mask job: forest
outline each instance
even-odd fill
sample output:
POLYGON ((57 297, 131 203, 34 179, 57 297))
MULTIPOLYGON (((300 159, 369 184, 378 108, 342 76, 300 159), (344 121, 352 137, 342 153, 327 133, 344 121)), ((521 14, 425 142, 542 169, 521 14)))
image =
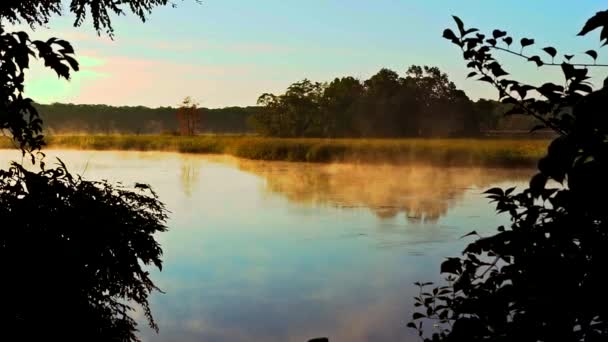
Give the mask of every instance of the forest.
MULTIPOLYGON (((519 115, 504 116, 511 106, 492 100, 481 99, 474 102, 436 67, 411 66, 403 76, 389 69, 383 69, 365 81, 349 76, 337 78, 330 82, 314 82, 306 79, 289 85, 284 94, 277 95, 266 93, 259 97, 257 106, 244 107, 208 108, 198 108, 197 133, 234 134, 256 134, 275 137, 322 137, 326 138, 363 137, 473 137, 485 135, 509 135, 526 134, 534 125, 530 117, 519 115)), ((36 104, 49 134, 87 133, 94 134, 179 134, 178 108, 170 107, 150 108, 142 106, 130 107, 116 107, 105 105, 36 104)))
POLYGON ((250 123, 260 135, 286 137, 324 137, 329 138, 346 137, 474 137, 493 131, 528 131, 533 125, 530 119, 522 116, 504 118, 503 114, 509 110, 511 106, 489 100, 473 101, 449 79, 447 75, 436 67, 412 65, 403 75, 384 68, 367 80, 361 81, 353 77, 336 78, 331 83, 322 83, 305 80, 292 84, 282 95, 264 94, 257 100, 262 109, 251 116, 250 123))
MULTIPOLYGON (((131 107, 127 106, 118 107, 106 105, 83 105, 55 103, 51 104, 39 104, 35 105, 44 121, 46 130, 50 133, 58 134, 75 133, 108 134, 177 134, 179 130, 179 121, 176 115, 178 108, 167 107, 153 108, 138 106, 131 107)), ((252 131, 247 124, 247 118, 256 111, 257 107, 228 107, 219 109, 199 108, 198 112, 200 116, 200 132, 209 133, 247 133, 252 131)))

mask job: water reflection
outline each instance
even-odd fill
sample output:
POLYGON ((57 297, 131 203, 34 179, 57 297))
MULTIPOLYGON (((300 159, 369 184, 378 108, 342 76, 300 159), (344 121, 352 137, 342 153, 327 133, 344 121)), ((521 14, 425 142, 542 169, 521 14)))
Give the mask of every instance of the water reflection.
MULTIPOLYGON (((227 341, 302 342, 317 336, 329 336, 334 341, 365 342, 419 341, 403 324, 410 315, 416 289, 411 283, 420 280, 437 280, 439 265, 444 257, 460 253, 466 242, 458 238, 471 230, 495 229, 501 223, 480 193, 480 189, 496 185, 511 186, 528 175, 530 171, 402 166, 331 165, 242 161, 234 158, 164 153, 66 151, 48 151, 49 158, 60 155, 72 171, 86 170, 86 178, 119 181, 129 184, 140 180, 150 183, 171 211, 168 232, 158 235, 164 250, 164 265, 162 273, 154 272, 153 279, 165 293, 152 296, 152 308, 160 329, 160 335, 142 326, 143 342, 188 341, 222 342, 227 341)), ((0 165, 21 156, 15 152, 1 152, 0 165)))
POLYGON ((180 178, 181 184, 184 194, 188 197, 192 197, 192 189, 196 187, 198 184, 200 168, 200 159, 189 156, 184 156, 181 160, 181 164, 180 168, 181 172, 181 176, 180 178))
POLYGON ((327 205, 344 208, 362 207, 371 209, 379 219, 387 219, 394 218, 402 212, 410 223, 436 223, 440 217, 445 215, 452 206, 460 201, 467 190, 476 189, 483 189, 494 183, 507 181, 514 182, 524 181, 531 175, 529 170, 474 168, 447 168, 419 165, 400 166, 388 165, 336 164, 327 165, 319 164, 304 164, 273 162, 256 162, 240 160, 237 166, 242 170, 264 177, 266 191, 283 195, 293 202, 304 205, 327 205))

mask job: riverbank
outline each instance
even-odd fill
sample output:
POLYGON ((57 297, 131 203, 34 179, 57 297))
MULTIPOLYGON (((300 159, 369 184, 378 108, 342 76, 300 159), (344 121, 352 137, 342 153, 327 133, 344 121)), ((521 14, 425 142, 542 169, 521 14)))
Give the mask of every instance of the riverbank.
MULTIPOLYGON (((546 150, 548 140, 532 139, 314 139, 302 138, 290 139, 241 136, 199 136, 195 137, 132 135, 63 135, 47 137, 48 148, 101 150, 167 151, 189 153, 214 154, 227 154, 246 159, 309 162, 356 162, 401 164, 414 161, 439 165, 476 166, 533 166, 546 150)), ((8 138, 0 141, 0 147, 5 148, 13 147, 8 138)))

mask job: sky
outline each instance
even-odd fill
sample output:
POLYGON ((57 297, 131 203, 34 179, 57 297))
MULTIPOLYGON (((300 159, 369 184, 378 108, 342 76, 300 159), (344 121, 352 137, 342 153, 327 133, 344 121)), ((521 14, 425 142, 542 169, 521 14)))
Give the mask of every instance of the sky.
MULTIPOLYGON (((156 9, 144 24, 132 15, 114 18, 116 39, 97 34, 90 24, 73 29, 71 14, 52 19, 47 28, 38 28, 32 35, 39 39, 54 36, 66 39, 73 43, 82 69, 67 83, 39 64, 32 67, 27 77, 26 95, 41 103, 101 104, 157 107, 178 105, 184 97, 191 96, 209 108, 254 105, 262 93, 281 93, 289 84, 306 78, 316 81, 331 81, 334 77, 349 76, 365 79, 385 67, 403 74, 411 64, 437 66, 472 98, 496 98, 496 91, 482 83, 466 78, 468 72, 459 49, 440 36, 445 28, 454 26, 451 15, 457 15, 468 25, 489 33, 496 28, 506 30, 518 40, 523 37, 535 38, 538 49, 551 45, 561 52, 579 54, 578 62, 591 62, 582 53, 587 50, 600 48, 598 33, 582 38, 576 36, 588 17, 607 7, 604 0, 567 1, 561 0, 469 0, 455 1, 449 0, 205 0, 200 4, 192 0, 177 1, 176 9, 169 6, 156 9)), ((516 58, 504 56, 505 67, 518 79, 538 83, 562 80, 559 68, 541 68, 516 58)))

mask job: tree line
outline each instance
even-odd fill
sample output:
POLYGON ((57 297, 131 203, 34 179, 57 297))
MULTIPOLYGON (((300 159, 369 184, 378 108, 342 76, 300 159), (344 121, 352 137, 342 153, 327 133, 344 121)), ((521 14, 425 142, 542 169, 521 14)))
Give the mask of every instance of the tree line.
MULTIPOLYGON (((180 121, 178 117, 178 108, 170 107, 150 108, 142 106, 123 106, 119 107, 104 105, 84 105, 52 103, 54 104, 39 104, 35 105, 45 123, 45 129, 51 133, 72 133, 76 132, 100 134, 116 133, 129 134, 165 134, 170 133, 179 134, 180 128, 180 121)), ((197 113, 199 117, 199 131, 205 133, 251 133, 252 129, 248 126, 247 119, 258 109, 255 107, 228 107, 218 109, 198 108, 197 113)))
POLYGON ((509 106, 496 101, 488 100, 473 101, 436 67, 413 65, 401 76, 395 71, 384 68, 364 82, 354 77, 340 77, 328 83, 313 82, 307 79, 291 84, 284 94, 278 95, 266 93, 259 97, 258 104, 262 107, 250 119, 251 126, 260 134, 269 136, 292 137, 434 137, 477 136, 487 131, 498 130, 529 130, 533 123, 528 117, 504 118, 502 114, 508 110, 509 106))
MULTIPOLYGON (((450 81, 447 75, 435 67, 411 66, 403 76, 389 69, 383 69, 364 82, 351 76, 337 78, 330 82, 314 82, 307 79, 291 84, 283 95, 265 94, 259 97, 258 106, 217 108, 197 108, 193 114, 197 123, 197 133, 242 134, 256 133, 264 136, 293 137, 439 137, 472 136, 526 132, 535 125, 528 116, 517 115, 503 116, 512 106, 497 101, 483 99, 473 101, 450 81)), ((58 134, 81 133, 106 134, 114 133, 129 134, 183 134, 180 124, 180 109, 175 107, 150 108, 142 106, 81 105, 55 103, 51 104, 35 104, 48 132, 58 134)))

